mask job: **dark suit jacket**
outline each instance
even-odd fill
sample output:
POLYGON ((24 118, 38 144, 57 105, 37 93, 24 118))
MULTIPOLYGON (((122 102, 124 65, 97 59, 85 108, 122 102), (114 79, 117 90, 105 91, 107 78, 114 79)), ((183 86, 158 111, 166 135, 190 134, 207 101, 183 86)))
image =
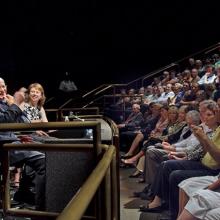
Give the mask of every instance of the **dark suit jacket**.
POLYGON ((128 117, 125 122, 125 128, 128 130, 134 130, 139 127, 140 127, 144 120, 143 116, 141 112, 137 113, 131 113, 128 117))
MULTIPOLYGON (((16 105, 14 105, 8 106, 7 103, 0 101, 0 123, 10 123, 21 122, 21 117, 23 114, 23 113, 20 108, 16 105)), ((37 156, 41 158, 44 158, 44 154, 40 152, 36 151, 20 151, 14 150, 16 151, 10 151, 10 160, 11 164, 13 164, 17 163, 26 159, 29 159, 34 157, 37 156)), ((13 143, 16 139, 18 141, 14 143, 19 143, 19 142, 15 134, 11 132, 0 132, 0 141, 9 140, 13 141, 13 143)))

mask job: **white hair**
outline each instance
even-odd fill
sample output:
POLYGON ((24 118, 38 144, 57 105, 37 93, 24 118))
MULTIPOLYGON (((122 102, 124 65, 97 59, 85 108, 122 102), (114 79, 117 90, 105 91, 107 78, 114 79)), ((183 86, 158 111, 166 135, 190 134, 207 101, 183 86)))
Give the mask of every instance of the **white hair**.
POLYGON ((0 77, 0 81, 4 82, 5 85, 5 80, 4 79, 0 77))

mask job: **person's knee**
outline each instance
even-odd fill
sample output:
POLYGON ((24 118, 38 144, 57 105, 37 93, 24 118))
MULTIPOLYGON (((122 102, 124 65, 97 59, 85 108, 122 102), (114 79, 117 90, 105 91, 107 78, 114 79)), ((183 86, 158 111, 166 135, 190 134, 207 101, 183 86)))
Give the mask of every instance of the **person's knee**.
POLYGON ((166 171, 172 172, 179 169, 177 169, 178 167, 176 162, 178 161, 172 160, 166 160, 168 161, 164 161, 160 164, 163 164, 163 169, 168 170, 166 171))
POLYGON ((216 219, 220 219, 220 208, 215 208, 217 209, 213 209, 209 211, 208 211, 204 219, 209 220, 216 219))
POLYGON ((45 158, 41 158, 43 159, 37 159, 35 162, 36 166, 35 164, 36 168, 35 166, 35 172, 40 175, 44 175, 46 170, 46 165, 45 158))
POLYGON ((170 174, 169 179, 170 185, 177 185, 182 181, 183 177, 181 170, 176 170, 174 171, 170 174))
POLYGON ((146 152, 146 155, 152 160, 156 160, 158 155, 157 154, 156 150, 154 146, 149 146, 146 152))

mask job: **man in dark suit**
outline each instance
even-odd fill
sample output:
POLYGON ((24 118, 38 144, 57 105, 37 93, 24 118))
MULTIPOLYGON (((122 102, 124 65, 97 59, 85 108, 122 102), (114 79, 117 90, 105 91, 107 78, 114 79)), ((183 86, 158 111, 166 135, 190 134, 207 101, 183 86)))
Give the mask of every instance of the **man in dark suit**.
MULTIPOLYGON (((36 194, 30 192, 28 187, 26 178, 21 178, 19 190, 15 194, 14 199, 18 201, 22 201, 27 203, 31 203, 35 204, 37 210, 44 210, 45 198, 45 156, 43 153, 36 151, 19 151, 13 150, 15 151, 10 151, 10 166, 21 167, 24 165, 28 165, 34 172, 35 184, 35 188, 36 194)), ((22 122, 22 117, 23 113, 19 106, 24 100, 24 94, 17 92, 15 93, 14 97, 7 94, 7 88, 4 80, 0 77, 0 123, 9 123, 22 122)), ((0 132, 0 140, 4 141, 5 140, 19 141, 15 135, 11 132, 0 132)))
POLYGON ((138 104, 133 104, 132 107, 132 112, 128 117, 122 124, 118 124, 117 127, 119 128, 120 136, 120 150, 125 150, 125 148, 129 146, 133 140, 136 135, 136 133, 135 131, 139 130, 144 120, 142 113, 140 111, 140 105, 138 104))

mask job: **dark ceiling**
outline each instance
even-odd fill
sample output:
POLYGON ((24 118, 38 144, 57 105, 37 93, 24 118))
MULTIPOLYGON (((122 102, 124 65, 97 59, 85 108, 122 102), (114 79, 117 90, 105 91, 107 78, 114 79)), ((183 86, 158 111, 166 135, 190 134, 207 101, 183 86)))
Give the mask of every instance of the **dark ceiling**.
POLYGON ((50 2, 39 0, 31 0, 27 1, 9 1, 2 8, 2 20, 1 25, 3 41, 0 46, 0 70, 2 74, 8 81, 16 79, 18 86, 35 81, 44 83, 48 90, 57 86, 51 83, 51 74, 57 84, 66 70, 73 73, 76 84, 83 88, 93 88, 101 82, 127 82, 149 71, 170 63, 176 60, 219 41, 219 31, 218 7, 197 2, 177 1, 173 3, 166 1, 134 1, 130 2, 96 1, 68 1, 50 2), (102 75, 98 79, 98 74, 102 75))

